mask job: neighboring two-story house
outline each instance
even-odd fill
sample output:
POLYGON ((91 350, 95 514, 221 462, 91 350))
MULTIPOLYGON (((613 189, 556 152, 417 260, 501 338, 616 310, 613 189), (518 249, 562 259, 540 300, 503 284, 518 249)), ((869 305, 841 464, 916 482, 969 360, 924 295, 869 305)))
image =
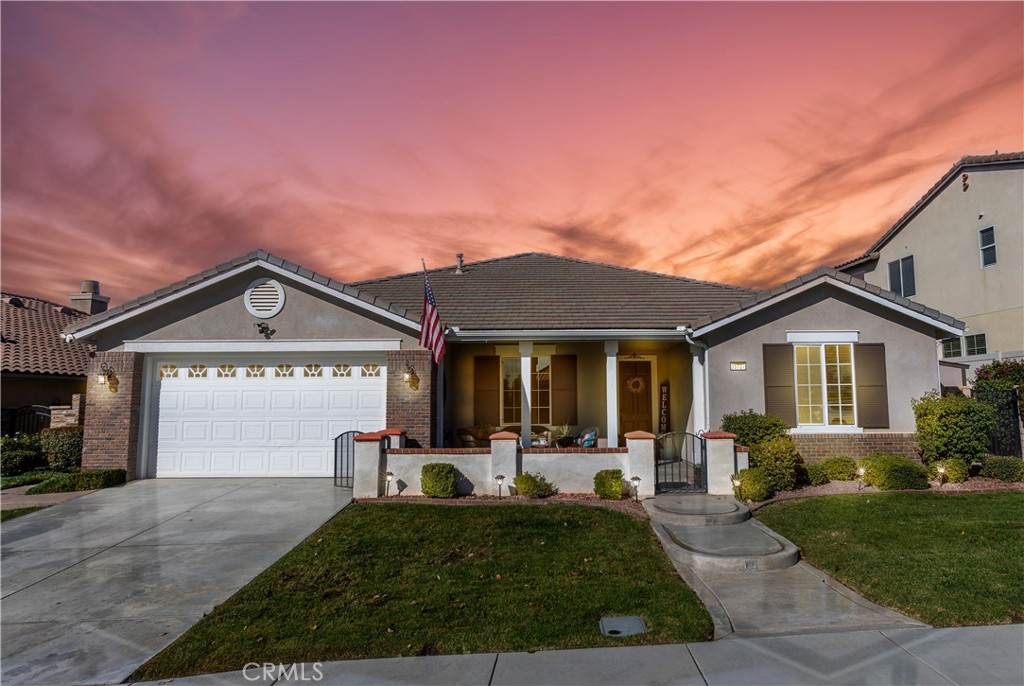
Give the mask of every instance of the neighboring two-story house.
POLYGON ((966 363, 971 370, 990 360, 1024 357, 1024 152, 963 157, 912 207, 861 256, 836 267, 871 284, 937 308, 966 323, 963 335, 942 341, 937 354, 946 363, 966 363))

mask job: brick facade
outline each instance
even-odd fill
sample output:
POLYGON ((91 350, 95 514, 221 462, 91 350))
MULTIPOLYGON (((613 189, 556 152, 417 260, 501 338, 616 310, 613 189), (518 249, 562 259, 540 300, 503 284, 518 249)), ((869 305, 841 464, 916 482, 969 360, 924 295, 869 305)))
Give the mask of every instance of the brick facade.
POLYGON ((82 398, 82 394, 72 394, 71 404, 66 406, 50 406, 50 427, 54 428, 75 427, 84 426, 84 414, 86 405, 82 398))
POLYGON ((83 443, 83 469, 125 469, 129 480, 136 478, 136 463, 138 452, 139 428, 143 380, 143 355, 139 353, 115 352, 97 352, 89 364, 85 411, 88 420, 85 424, 83 443), (96 378, 104 362, 115 372, 115 378, 111 384, 100 384, 96 378))
POLYGON ((858 459, 877 452, 890 452, 902 454, 912 459, 920 459, 915 433, 866 432, 857 434, 790 434, 792 438, 805 462, 819 462, 827 457, 846 456, 858 459))
POLYGON ((386 425, 390 428, 402 429, 406 431, 408 448, 433 446, 435 408, 433 400, 433 390, 436 379, 436 374, 431 352, 425 350, 399 350, 387 352, 387 394, 386 425), (419 390, 412 390, 402 376, 410 364, 419 378, 419 390))

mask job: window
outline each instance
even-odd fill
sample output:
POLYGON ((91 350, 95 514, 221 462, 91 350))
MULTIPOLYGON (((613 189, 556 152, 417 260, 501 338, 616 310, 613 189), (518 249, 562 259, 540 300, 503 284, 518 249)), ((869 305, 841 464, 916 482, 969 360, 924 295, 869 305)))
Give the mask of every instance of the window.
POLYGON ((275 369, 275 377, 280 378, 290 378, 294 376, 294 369, 293 365, 287 364, 278 364, 275 369))
POLYGON ((177 369, 176 365, 171 364, 167 364, 160 367, 160 378, 175 378, 177 375, 177 369))
POLYGON ((350 365, 344 364, 338 364, 333 366, 332 372, 332 376, 336 378, 341 377, 352 377, 352 369, 350 365))
POLYGON ((231 378, 235 377, 236 367, 230 364, 224 364, 218 366, 217 371, 217 378, 231 378))
POLYGON ((855 421, 853 345, 845 344, 794 345, 797 407, 797 420, 799 425, 855 426, 855 421))
POLYGON ((943 358, 953 358, 962 356, 961 339, 958 337, 942 340, 942 354, 943 358))
MULTIPOLYGON (((551 364, 551 356, 531 357, 531 424, 551 425, 552 421, 551 364)), ((522 420, 521 401, 522 397, 521 358, 501 358, 501 406, 500 415, 502 424, 520 424, 522 420)))
POLYGON ((986 335, 982 332, 981 334, 969 335, 964 337, 965 345, 965 354, 969 356, 974 355, 981 355, 986 354, 987 348, 986 335))
POLYGON ((360 376, 363 378, 375 378, 381 376, 381 367, 377 364, 364 364, 361 368, 360 376))
POLYGON ((308 364, 304 366, 304 371, 303 376, 307 378, 318 378, 322 376, 322 366, 317 364, 308 364))
POLYGON ((263 378, 265 375, 265 368, 263 365, 255 364, 247 365, 245 377, 248 378, 263 378))
POLYGON ((205 365, 198 364, 194 365, 191 365, 188 370, 188 378, 205 378, 207 375, 207 368, 205 365))
POLYGON ((995 265, 997 261, 994 227, 989 227, 979 231, 979 239, 981 258, 981 266, 984 267, 995 265))
POLYGON ((916 285, 915 281, 913 256, 909 256, 889 263, 889 289, 894 292, 904 297, 910 297, 916 295, 916 285))

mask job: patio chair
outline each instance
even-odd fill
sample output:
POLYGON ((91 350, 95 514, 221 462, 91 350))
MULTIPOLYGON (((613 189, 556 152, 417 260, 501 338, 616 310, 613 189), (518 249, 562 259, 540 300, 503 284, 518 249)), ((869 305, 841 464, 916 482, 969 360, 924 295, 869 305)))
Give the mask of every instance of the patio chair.
POLYGON ((581 431, 576 441, 577 447, 589 448, 596 447, 599 434, 599 429, 595 426, 585 428, 581 431))

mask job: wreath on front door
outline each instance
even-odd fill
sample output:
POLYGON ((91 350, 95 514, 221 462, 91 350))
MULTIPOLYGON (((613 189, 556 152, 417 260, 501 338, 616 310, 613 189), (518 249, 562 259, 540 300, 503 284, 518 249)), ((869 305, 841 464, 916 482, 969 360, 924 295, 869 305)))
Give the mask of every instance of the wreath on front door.
POLYGON ((635 394, 639 394, 644 392, 646 385, 644 379, 639 376, 635 376, 626 380, 625 384, 628 391, 635 394))

